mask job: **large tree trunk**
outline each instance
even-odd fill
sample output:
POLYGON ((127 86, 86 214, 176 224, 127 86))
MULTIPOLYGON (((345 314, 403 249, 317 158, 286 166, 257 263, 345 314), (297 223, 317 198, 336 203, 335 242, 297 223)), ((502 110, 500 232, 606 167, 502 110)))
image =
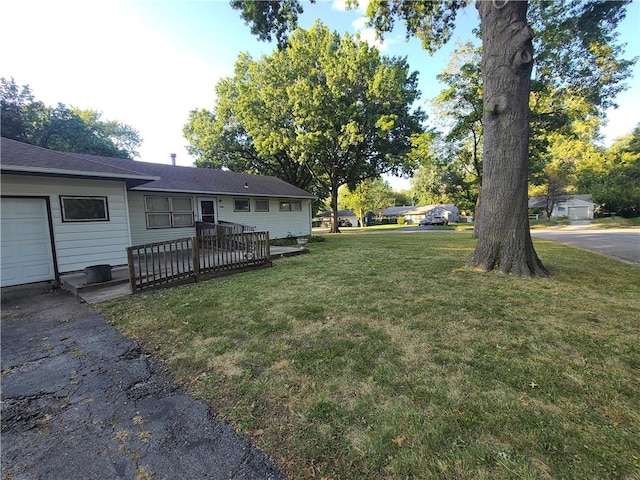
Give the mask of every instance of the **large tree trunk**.
POLYGON ((501 272, 527 276, 548 274, 534 250, 530 235, 527 202, 529 115, 528 102, 530 90, 530 77, 533 65, 532 30, 526 23, 526 1, 477 1, 476 6, 480 14, 483 45, 482 73, 483 77, 483 107, 484 139, 482 195, 476 247, 468 266, 484 271, 497 269, 501 272))
POLYGON ((338 221, 338 214, 337 216, 338 210, 338 186, 332 185, 330 194, 331 196, 331 226, 330 233, 340 233, 338 221))
POLYGON ((474 225, 472 237, 478 239, 478 230, 480 223, 480 211, 482 195, 482 186, 481 183, 478 187, 478 195, 476 199, 474 215, 474 225))

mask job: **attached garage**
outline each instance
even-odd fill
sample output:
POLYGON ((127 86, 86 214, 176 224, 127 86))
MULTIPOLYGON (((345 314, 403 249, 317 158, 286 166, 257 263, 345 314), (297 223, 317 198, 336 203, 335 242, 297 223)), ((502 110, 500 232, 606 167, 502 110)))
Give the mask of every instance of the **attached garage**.
POLYGON ((3 197, 1 201, 1 246, 1 287, 42 281, 53 280, 55 276, 54 263, 46 198, 21 198, 3 197))
POLYGON ((589 218, 589 206, 568 206, 568 219, 585 219, 589 218))

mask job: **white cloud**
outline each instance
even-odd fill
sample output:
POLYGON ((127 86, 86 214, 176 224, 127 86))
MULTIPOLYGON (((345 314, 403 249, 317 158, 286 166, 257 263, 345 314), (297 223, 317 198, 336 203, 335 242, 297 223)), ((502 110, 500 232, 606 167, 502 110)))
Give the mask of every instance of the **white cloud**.
POLYGON ((331 8, 332 8, 332 10, 342 11, 346 11, 346 0, 333 0, 331 8))
POLYGON ((366 28, 367 20, 368 22, 368 17, 362 16, 352 22, 352 26, 356 31, 360 31, 366 28))
POLYGON ((370 46, 374 46, 378 48, 378 50, 382 51, 386 51, 389 47, 391 41, 386 40, 381 42, 380 39, 376 38, 376 34, 374 29, 366 28, 358 32, 361 39, 367 42, 370 46))

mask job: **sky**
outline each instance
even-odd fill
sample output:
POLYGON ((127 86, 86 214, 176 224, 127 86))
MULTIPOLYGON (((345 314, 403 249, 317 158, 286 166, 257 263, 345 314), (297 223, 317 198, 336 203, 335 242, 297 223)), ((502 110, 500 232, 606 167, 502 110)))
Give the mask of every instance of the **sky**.
MULTIPOLYGON (((115 120, 138 129, 143 140, 138 160, 170 164, 170 153, 177 153, 177 165, 191 165, 194 159, 188 155, 182 131, 191 110, 203 108, 211 110, 215 107, 215 85, 223 78, 233 75, 234 64, 241 52, 248 52, 256 59, 273 51, 276 45, 258 41, 226 0, 57 0, 16 0, 2 2, 0 13, 3 19, 0 31, 0 77, 13 78, 18 85, 29 85, 35 98, 51 106, 61 103, 74 107, 101 111, 103 120, 115 120)), ((309 28, 317 17, 331 29, 339 32, 360 33, 362 38, 376 44, 384 55, 406 57, 412 69, 419 71, 420 106, 428 112, 431 101, 443 87, 435 78, 446 66, 457 43, 474 39, 472 31, 479 23, 476 9, 472 5, 458 14, 456 30, 450 42, 432 56, 423 51, 418 40, 406 41, 403 33, 390 33, 381 44, 365 25, 362 10, 344 10, 344 0, 318 0, 316 4, 303 3, 305 12, 299 20, 301 28, 309 28)), ((636 64, 629 89, 617 97, 618 109, 607 111, 608 124, 603 130, 606 146, 615 138, 630 132, 640 120, 640 65, 636 64)), ((621 40, 627 44, 625 59, 640 55, 640 0, 634 0, 620 29, 621 40)), ((410 188, 409 180, 387 178, 395 189, 410 188)))

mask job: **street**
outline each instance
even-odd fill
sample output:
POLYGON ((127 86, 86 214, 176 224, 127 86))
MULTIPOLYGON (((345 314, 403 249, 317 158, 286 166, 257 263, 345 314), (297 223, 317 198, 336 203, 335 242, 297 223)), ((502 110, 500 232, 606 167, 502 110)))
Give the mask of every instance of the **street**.
POLYGON ((557 229, 531 230, 532 237, 547 240, 555 241, 615 258, 640 267, 640 228, 623 228, 603 229, 577 225, 557 229))

